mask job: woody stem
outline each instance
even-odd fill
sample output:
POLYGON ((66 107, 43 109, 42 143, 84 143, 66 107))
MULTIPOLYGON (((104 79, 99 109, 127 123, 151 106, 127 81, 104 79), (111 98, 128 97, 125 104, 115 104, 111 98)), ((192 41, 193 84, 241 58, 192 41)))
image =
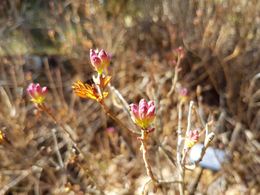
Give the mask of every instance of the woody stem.
POLYGON ((118 117, 116 116, 115 115, 107 106, 102 100, 100 103, 100 104, 108 116, 112 118, 110 119, 112 119, 120 126, 133 134, 137 136, 141 135, 139 133, 135 131, 130 129, 123 124, 120 119, 116 118, 118 117))
POLYGON ((158 181, 154 176, 150 165, 148 160, 147 147, 147 142, 146 144, 147 139, 147 135, 148 135, 146 131, 142 130, 141 139, 140 137, 141 145, 141 149, 144 162, 147 174, 151 179, 154 182, 158 183, 158 181))
POLYGON ((181 121, 182 123, 182 104, 181 102, 178 106, 178 124, 177 135, 178 139, 177 144, 177 165, 179 172, 179 181, 180 179, 181 183, 179 183, 179 189, 180 195, 183 195, 184 193, 185 186, 184 185, 184 167, 181 161, 182 161, 182 156, 181 145, 183 140, 182 135, 182 129, 181 131, 182 126, 181 121))

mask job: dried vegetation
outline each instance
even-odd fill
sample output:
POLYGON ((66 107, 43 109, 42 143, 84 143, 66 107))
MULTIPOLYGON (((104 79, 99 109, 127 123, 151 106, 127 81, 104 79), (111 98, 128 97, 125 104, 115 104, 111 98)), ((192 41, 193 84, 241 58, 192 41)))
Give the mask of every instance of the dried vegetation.
MULTIPOLYGON (((174 74, 173 49, 183 46, 187 54, 182 62, 177 87, 188 87, 190 100, 195 100, 202 120, 193 119, 192 127, 203 128, 201 122, 213 117, 214 121, 212 128, 216 135, 214 147, 225 150, 231 159, 217 172, 199 168, 192 172, 187 171, 186 184, 188 193, 229 194, 259 194, 260 172, 259 145, 260 115, 260 0, 210 0, 206 1, 196 0, 156 1, 158 0, 96 1, 81 0, 73 1, 62 1, 2 0, 0 6, 0 129, 10 142, 4 140, 0 147, 0 194, 99 194, 103 191, 107 194, 140 194, 141 188, 147 179, 139 147, 139 141, 111 120, 94 101, 78 99, 72 92, 71 86, 73 82, 79 79, 90 82, 92 71, 89 60, 88 53, 90 48, 104 48, 112 54, 112 63, 109 70, 112 75, 112 83, 129 103, 138 101, 141 97, 155 99, 158 106, 154 138, 149 143, 149 153, 151 164, 156 175, 168 180, 176 178, 176 169, 174 162, 176 154, 178 113, 177 106, 178 96, 176 91, 169 96, 174 74), (57 119, 74 137, 82 151, 86 154, 87 158, 78 155, 68 138, 57 125, 43 113, 36 112, 26 96, 25 89, 31 81, 36 81, 49 87, 51 93, 47 97, 48 104, 52 105, 57 119), (116 130, 109 131, 110 126, 116 130)), ((122 111, 122 104, 115 94, 106 100, 108 105, 127 126, 134 127, 127 113, 122 111)), ((157 189, 157 194, 178 194, 177 184, 172 184, 157 189)), ((187 115, 188 103, 184 109, 184 115, 187 115)))

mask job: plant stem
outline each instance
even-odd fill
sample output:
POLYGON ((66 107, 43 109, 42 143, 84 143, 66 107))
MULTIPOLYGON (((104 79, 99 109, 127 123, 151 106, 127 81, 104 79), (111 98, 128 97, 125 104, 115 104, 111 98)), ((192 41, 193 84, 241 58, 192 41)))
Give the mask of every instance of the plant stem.
POLYGON ((181 123, 182 119, 182 103, 180 103, 178 107, 178 121, 177 138, 177 154, 176 159, 177 157, 177 165, 179 173, 179 180, 182 182, 178 184, 179 188, 180 195, 183 195, 184 193, 184 168, 181 161, 182 155, 181 147, 182 139, 181 123))
POLYGON ((181 59, 182 58, 178 57, 177 63, 175 67, 174 74, 174 76, 172 80, 172 86, 170 90, 167 95, 167 97, 170 97, 173 93, 175 90, 176 84, 178 80, 178 74, 180 71, 180 66, 179 68, 181 60, 181 59))
POLYGON ((116 114, 112 113, 112 112, 106 105, 104 102, 100 102, 101 105, 104 110, 108 116, 112 118, 117 124, 131 133, 136 136, 140 136, 140 133, 139 133, 135 131, 130 129, 123 124, 120 119, 116 118, 118 117, 114 115, 116 114))
POLYGON ((144 161, 147 174, 151 179, 154 182, 158 183, 158 181, 154 176, 150 165, 148 160, 147 149, 147 142, 146 144, 147 139, 147 135, 148 135, 146 131, 142 130, 142 133, 140 138, 141 144, 141 152, 142 150, 143 159, 144 161))

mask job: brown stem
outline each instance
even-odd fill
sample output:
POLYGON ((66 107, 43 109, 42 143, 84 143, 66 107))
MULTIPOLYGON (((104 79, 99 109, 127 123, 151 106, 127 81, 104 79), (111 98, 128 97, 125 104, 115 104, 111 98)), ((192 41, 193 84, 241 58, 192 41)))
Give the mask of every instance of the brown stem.
POLYGON ((154 182, 158 183, 158 181, 154 176, 150 165, 148 160, 147 147, 147 142, 146 144, 147 139, 147 135, 148 135, 146 131, 142 130, 141 138, 140 139, 141 143, 141 147, 143 158, 144 161, 147 174, 152 180, 154 182))
POLYGON ((58 121, 49 108, 46 108, 48 107, 44 104, 42 104, 39 106, 41 110, 45 112, 52 120, 62 128, 73 142, 76 142, 70 133, 65 127, 62 123, 58 122, 58 121))
POLYGON ((177 63, 175 67, 174 76, 172 80, 172 86, 170 90, 167 95, 167 97, 170 97, 174 91, 175 90, 176 84, 178 80, 178 74, 180 71, 180 66, 179 68, 181 60, 181 59, 182 58, 178 57, 177 63))
POLYGON ((179 189, 180 195, 183 195, 184 193, 184 168, 181 161, 182 161, 181 158, 182 153, 181 148, 181 144, 183 140, 181 128, 182 114, 182 103, 180 103, 178 107, 178 122, 177 137, 178 141, 177 142, 177 165, 179 172, 179 181, 180 179, 181 183, 179 183, 179 189))
POLYGON ((101 105, 104 110, 108 116, 112 118, 117 124, 131 133, 136 136, 140 136, 140 133, 139 133, 135 131, 130 129, 123 124, 120 119, 116 118, 118 117, 114 115, 116 114, 112 113, 112 112, 106 105, 104 102, 100 102, 101 105))

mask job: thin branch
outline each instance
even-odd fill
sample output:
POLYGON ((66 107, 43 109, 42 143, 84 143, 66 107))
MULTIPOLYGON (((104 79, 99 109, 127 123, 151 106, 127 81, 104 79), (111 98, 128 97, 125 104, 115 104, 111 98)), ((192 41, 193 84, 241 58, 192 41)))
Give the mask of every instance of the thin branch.
POLYGON ((177 153, 176 155, 179 173, 179 178, 182 183, 179 183, 179 189, 180 195, 183 195, 184 193, 184 182, 183 184, 184 179, 183 168, 181 162, 181 155, 182 153, 181 148, 182 140, 183 142, 181 127, 182 127, 181 122, 182 124, 182 103, 180 103, 178 107, 178 121, 177 138, 177 153))
POLYGON ((130 132, 131 133, 136 136, 140 136, 141 134, 138 132, 130 129, 123 124, 120 119, 116 118, 118 117, 114 115, 116 114, 112 113, 112 112, 106 105, 104 102, 102 102, 100 103, 102 107, 108 116, 110 117, 123 128, 130 132))
POLYGON ((142 195, 146 195, 148 193, 146 191, 148 190, 146 190, 148 185, 152 182, 152 179, 149 179, 144 185, 142 189, 142 195))
POLYGON ((188 113, 187 124, 186 135, 188 135, 188 134, 191 129, 191 121, 192 111, 194 103, 193 101, 190 101, 188 113))
POLYGON ((110 84, 108 85, 111 91, 113 91, 113 92, 118 98, 123 106, 124 110, 128 113, 129 116, 131 116, 131 114, 129 110, 129 107, 127 102, 122 95, 115 87, 110 84))
POLYGON ((150 165, 148 160, 147 149, 147 142, 146 144, 148 133, 146 131, 142 130, 141 139, 140 137, 141 145, 141 150, 143 155, 143 159, 144 161, 147 174, 152 180, 154 182, 158 183, 157 179, 154 176, 150 165))
POLYGON ((184 183, 182 181, 172 180, 158 180, 159 185, 166 185, 175 184, 184 183))
POLYGON ((174 167, 176 167, 176 163, 171 154, 168 154, 171 152, 169 152, 161 145, 159 145, 159 147, 164 155, 171 163, 174 167))
POLYGON ((58 143, 56 135, 56 129, 52 129, 52 134, 54 142, 55 150, 55 151, 57 155, 58 160, 61 168, 63 169, 64 168, 64 164, 59 150, 58 143))
POLYGON ((3 186, 1 190, 0 189, 0 194, 3 195, 11 188, 16 185, 21 181, 32 173, 32 170, 30 169, 28 170, 23 171, 23 172, 17 177, 9 183, 7 185, 3 186))
POLYGON ((181 60, 181 59, 182 58, 178 57, 177 63, 175 67, 174 76, 172 80, 172 85, 170 90, 167 95, 167 97, 170 97, 173 93, 175 91, 177 80, 178 82, 178 74, 180 71, 180 66, 179 68, 181 60))
POLYGON ((203 173, 204 168, 200 168, 199 172, 196 176, 190 187, 189 194, 191 195, 195 194, 197 188, 200 181, 201 177, 203 173))
POLYGON ((180 163, 181 161, 181 151, 182 135, 182 130, 181 132, 182 124, 182 103, 180 103, 178 107, 178 122, 177 137, 177 154, 176 159, 177 157, 177 163, 180 163))

